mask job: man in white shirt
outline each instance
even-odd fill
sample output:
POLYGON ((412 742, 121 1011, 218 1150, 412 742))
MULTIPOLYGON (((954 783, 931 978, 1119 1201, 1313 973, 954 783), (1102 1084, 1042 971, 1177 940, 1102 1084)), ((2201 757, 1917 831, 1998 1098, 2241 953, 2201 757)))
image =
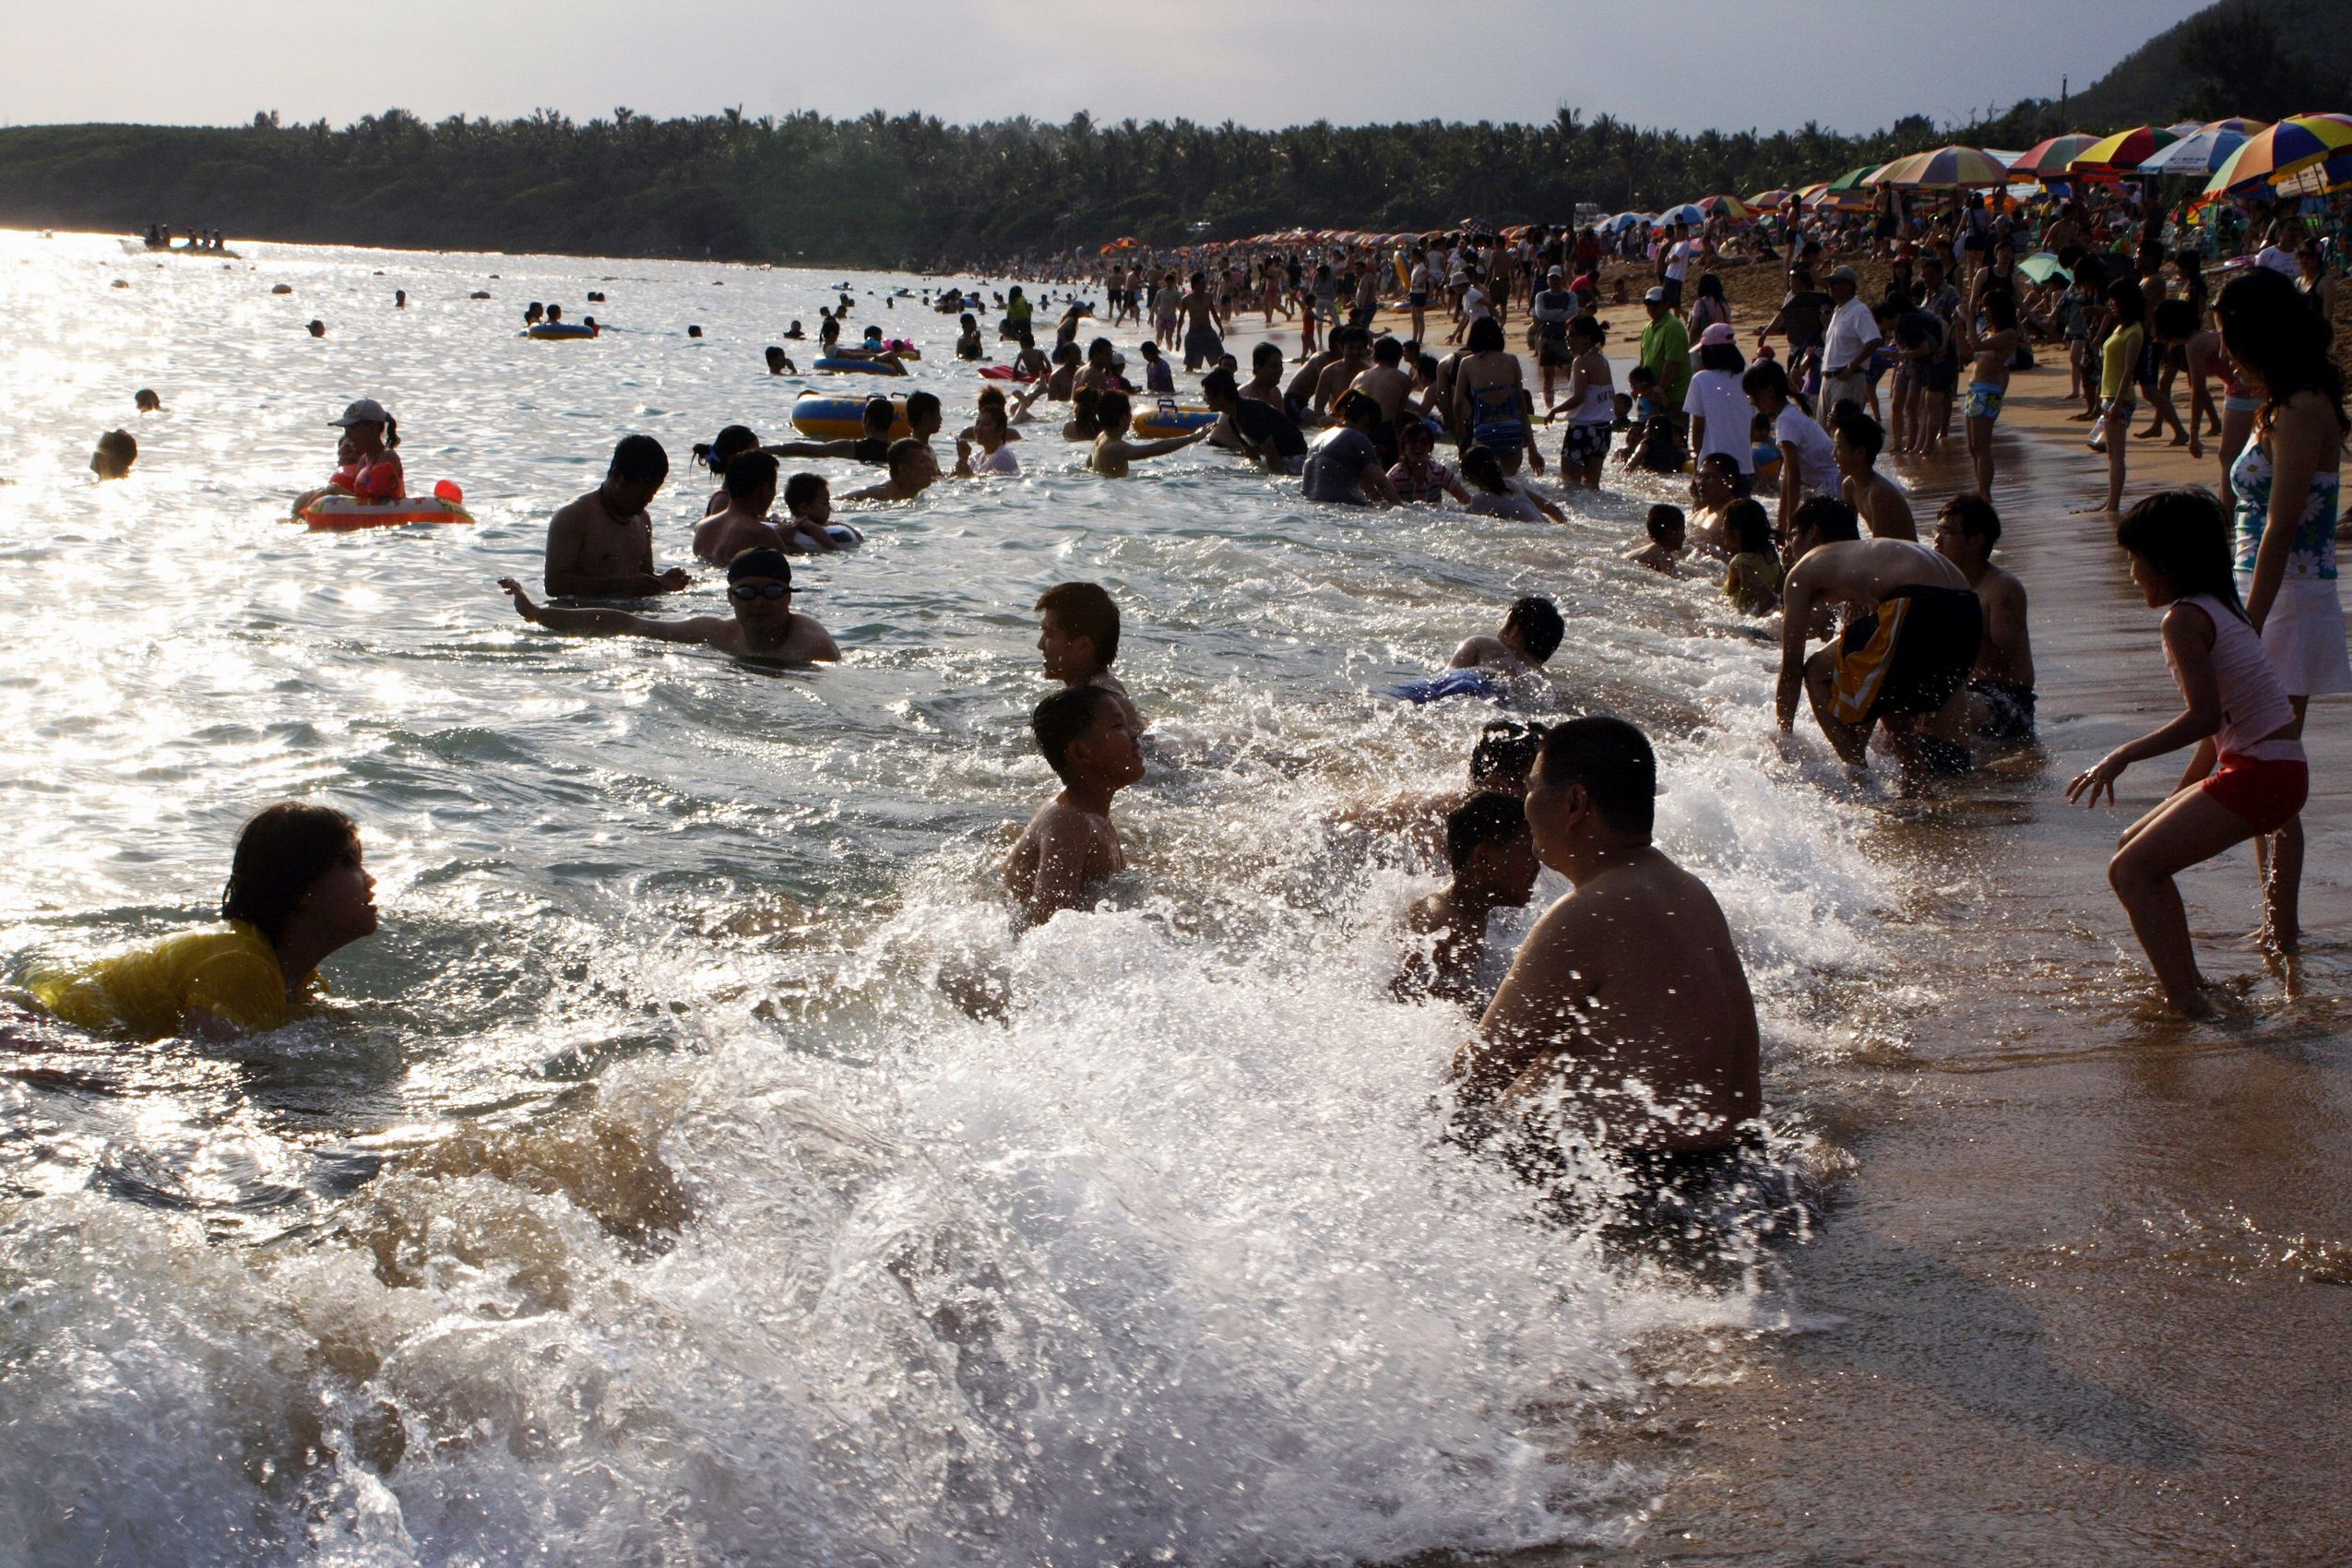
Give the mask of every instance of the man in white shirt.
POLYGON ((1872 310, 1859 298, 1858 276, 1850 266, 1840 266, 1830 275, 1829 289, 1835 306, 1822 351, 1822 384, 1815 418, 1826 429, 1839 401, 1848 398, 1868 409, 1871 394, 1869 372, 1871 357, 1883 343, 1872 310))
POLYGON ((1666 304, 1669 310, 1680 312, 1684 284, 1693 250, 1692 244, 1683 240, 1681 225, 1670 227, 1666 246, 1662 253, 1663 267, 1663 285, 1666 291, 1666 304))
POLYGON ((2290 279, 2299 279, 2299 267, 2296 258, 2295 248, 2283 221, 2274 220, 2266 238, 2267 243, 2256 258, 2256 265, 2280 273, 2290 279))

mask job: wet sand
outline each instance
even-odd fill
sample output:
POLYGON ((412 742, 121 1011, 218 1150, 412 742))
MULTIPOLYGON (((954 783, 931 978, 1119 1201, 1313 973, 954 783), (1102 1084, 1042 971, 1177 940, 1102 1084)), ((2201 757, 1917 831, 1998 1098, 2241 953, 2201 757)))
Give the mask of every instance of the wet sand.
MULTIPOLYGON (((1997 438, 2004 562, 2028 587, 2043 746, 1926 805, 1822 799, 1822 810, 1870 813, 1875 847, 1934 890, 1898 912, 1889 945, 1919 960, 1873 994, 1825 980, 1821 1013, 1852 1020, 1853 1050, 1835 1068, 1768 1072, 1768 1099, 1808 1119, 1853 1161, 1815 1238, 1781 1254, 1791 1328, 1729 1349, 1664 1339, 1649 1348, 1667 1395, 1585 1434, 1580 1455, 1621 1458, 1667 1477, 1652 1527, 1633 1548, 1526 1553, 1527 1563, 2340 1563, 2352 1533, 2345 1362, 2352 1344, 2352 701, 2313 703, 2304 956, 2282 967, 2242 942, 2257 919, 2251 852, 2243 847, 2182 878, 2206 977, 2243 988, 2247 1018, 2195 1027, 2163 1017, 2141 953, 2103 876, 2114 835, 2173 785, 2185 756, 2145 764, 2124 776, 2120 807, 2084 813, 2064 803, 2064 779, 2178 709, 2151 612, 2130 585, 2108 517, 2068 514, 2104 496, 2105 459, 2084 447, 2063 362, 2017 375, 1997 438)), ((2125 503, 2160 485, 2215 482, 2218 462, 2135 440, 2125 503)), ((1922 519, 1969 479, 1964 448, 1894 463, 1922 519)), ((1613 357, 1629 358, 1642 312, 1610 309, 1613 357)))

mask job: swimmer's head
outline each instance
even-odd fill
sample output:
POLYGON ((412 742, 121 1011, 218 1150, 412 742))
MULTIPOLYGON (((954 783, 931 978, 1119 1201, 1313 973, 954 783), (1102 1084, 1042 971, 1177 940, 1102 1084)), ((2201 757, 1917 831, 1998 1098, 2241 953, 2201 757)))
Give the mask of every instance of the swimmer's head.
POLYGON ((1126 394, 1115 391, 1103 391, 1097 399, 1096 410, 1100 431, 1114 437, 1123 435, 1130 427, 1133 412, 1132 400, 1126 394))
POLYGON ((1553 601, 1543 596, 1526 596, 1514 602, 1500 629, 1500 640, 1515 647, 1538 664, 1547 663, 1564 637, 1564 624, 1553 601))
POLYGON ((1086 350, 1087 362, 1090 365, 1106 368, 1111 365, 1115 350, 1112 340, 1106 337, 1098 337, 1089 342, 1086 350))
POLYGON ((697 325, 690 325, 686 331, 686 336, 691 339, 699 339, 704 336, 702 328, 697 325))
POLYGON ((1750 496, 1734 501, 1725 511, 1722 525, 1725 533, 1731 542, 1733 553, 1770 553, 1774 547, 1772 519, 1761 503, 1750 496))
POLYGON ((1657 778, 1656 754, 1644 733, 1633 724, 1611 716, 1592 716, 1562 721, 1548 730, 1523 809, 1544 862, 1561 867, 1578 839, 1595 837, 1620 842, 1648 843, 1654 827, 1657 778))
POLYGON ((928 447, 922 441, 910 436, 893 441, 885 456, 885 466, 893 482, 913 493, 927 488, 934 476, 933 466, 928 447))
POLYGON ((668 477, 669 462, 665 450, 656 439, 643 434, 630 434, 617 443, 602 489, 606 504, 624 517, 645 510, 668 477))
POLYGON ((802 470, 796 473, 784 484, 783 499, 789 514, 797 521, 820 526, 830 520, 831 502, 828 481, 821 474, 802 470))
POLYGON ((1994 505, 1973 493, 1963 493, 1947 499, 1939 510, 1932 542, 1939 552, 1965 566, 1977 564, 1988 558, 2002 535, 2002 522, 1994 505))
POLYGON ((1645 516, 1645 532, 1652 540, 1679 550, 1686 540, 1686 518, 1681 507, 1662 503, 1650 505, 1645 516))
POLYGON ((861 423, 865 435, 871 437, 885 437, 898 418, 897 408, 889 398, 877 396, 869 398, 861 408, 861 423))
POLYGON ((722 428, 710 443, 696 443, 691 449, 693 459, 718 474, 724 475, 731 460, 740 454, 755 451, 761 445, 754 432, 740 424, 732 424, 722 428))
POLYGON ((221 920, 247 922, 274 944, 300 914, 312 919, 345 941, 375 930, 373 883, 362 867, 361 839, 354 822, 338 810, 305 802, 285 802, 264 808, 246 822, 240 834, 220 909, 221 920))
POLYGON ((1848 475, 1871 469, 1883 448, 1884 427, 1859 407, 1842 399, 1833 415, 1832 424, 1837 467, 1848 475))
POLYGON ((152 390, 143 388, 135 393, 135 405, 137 411, 143 413, 160 411, 162 407, 158 394, 152 390))
POLYGON ((737 452, 724 466, 724 488, 731 500, 752 511, 764 514, 772 506, 776 497, 778 470, 778 459, 772 455, 755 449, 737 452))
POLYGON ((727 572, 729 600, 740 623, 775 627, 790 619, 793 588, 790 558, 778 549, 763 547, 741 552, 731 560, 727 572))
POLYGON ((1717 509, 1751 493, 1753 481, 1740 470, 1737 457, 1719 451, 1707 454, 1700 461, 1694 472, 1692 493, 1701 505, 1710 509, 1717 509))
POLYGON ((788 362, 788 357, 779 346, 768 346, 764 352, 765 361, 770 374, 783 374, 788 362))
POLYGON ((1475 443, 1460 451, 1458 469, 1465 481, 1489 493, 1506 493, 1511 489, 1500 457, 1491 447, 1475 443))
POLYGON ((137 446, 135 438, 125 430, 118 428, 105 433, 99 438, 89 462, 89 469, 101 480, 120 479, 126 476, 137 456, 137 446))
POLYGON ((1240 401, 1237 382, 1229 372, 1220 369, 1211 371, 1201 379, 1200 389, 1203 403, 1209 408, 1221 410, 1240 401))
POLYGON ((1157 362, 1162 357, 1157 343, 1149 339, 1146 339, 1140 343, 1138 350, 1141 358, 1147 363, 1157 362))
POLYGON ((313 319, 306 324, 306 330, 315 339, 324 338, 326 331, 326 327, 323 322, 317 319, 313 319))
POLYGON ((1479 792, 1447 815, 1447 853, 1457 890, 1503 908, 1524 906, 1530 897, 1540 870, 1526 813, 1519 799, 1497 792, 1479 792))
POLYGON ((1426 422, 1419 418, 1407 418, 1397 430, 1397 442, 1401 450, 1423 455, 1433 450, 1435 434, 1426 422))
POLYGON ((940 429, 943 416, 941 401, 935 394, 926 391, 909 393, 906 400, 906 416, 912 434, 919 439, 926 439, 940 429))
POLYGON ((1783 559, 1792 564, 1812 550, 1828 543, 1853 541, 1859 538, 1859 518, 1854 509, 1834 495, 1812 495, 1799 506, 1791 518, 1783 559))
POLYGON ((1382 406, 1377 399, 1362 392, 1350 390, 1341 400, 1339 411, 1343 420, 1348 426, 1367 432, 1377 428, 1384 416, 1382 406))
POLYGON ((1116 790, 1142 778, 1144 771, 1137 737, 1128 731, 1124 707, 1106 689, 1087 683, 1065 688, 1044 698, 1032 712, 1031 730, 1041 754, 1063 783, 1116 790))
POLYGON ((1111 666, 1118 654, 1121 623, 1117 605, 1105 589, 1091 582, 1056 584, 1040 596, 1034 607, 1042 616, 1039 646, 1047 678, 1067 683, 1087 681, 1111 666))
POLYGON ((1497 719, 1486 725, 1469 757, 1469 776, 1474 790, 1495 791, 1515 799, 1524 796, 1546 729, 1540 723, 1497 719))
POLYGON ((1262 342, 1253 350, 1251 362, 1253 374, 1266 374, 1270 366, 1273 373, 1278 374, 1286 362, 1281 349, 1277 343, 1262 342))
POLYGON ((1400 363, 1404 355, 1404 343, 1393 336, 1384 335, 1372 344, 1372 359, 1376 363, 1393 368, 1400 363))

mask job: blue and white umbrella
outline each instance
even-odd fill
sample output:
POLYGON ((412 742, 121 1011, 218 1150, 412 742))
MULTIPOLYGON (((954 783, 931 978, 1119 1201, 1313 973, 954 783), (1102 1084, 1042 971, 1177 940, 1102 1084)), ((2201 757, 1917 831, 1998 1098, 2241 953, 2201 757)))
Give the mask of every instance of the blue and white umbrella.
POLYGON ((1661 226, 1680 225, 1687 227, 1703 226, 1707 215, 1697 203, 1687 203, 1661 212, 1656 220, 1661 226))
POLYGON ((1629 211, 1616 215, 1599 225, 1603 232, 1619 233, 1651 223, 1654 220, 1649 215, 1629 211))
POLYGON ((2209 176, 2217 171, 2248 138, 2251 133, 2216 126, 2204 127, 2162 149, 2156 156, 2138 165, 2140 174, 2165 176, 2209 176))

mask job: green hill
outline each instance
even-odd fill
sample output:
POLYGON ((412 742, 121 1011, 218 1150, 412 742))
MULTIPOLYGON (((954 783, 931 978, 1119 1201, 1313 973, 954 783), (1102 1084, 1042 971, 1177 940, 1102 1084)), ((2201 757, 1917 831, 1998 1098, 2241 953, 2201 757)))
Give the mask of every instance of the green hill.
POLYGON ((2248 101, 2281 92, 2291 94, 2307 84, 2293 79, 2266 81, 2280 62, 2264 60, 2248 32, 2267 28, 2287 66, 2300 65, 2315 78, 2307 87, 2324 95, 2313 101, 2235 102, 2229 111, 2268 119, 2300 111, 2352 109, 2352 0, 2223 0, 2148 40, 2067 105, 2066 119, 2086 129, 2119 129, 2143 124, 2163 124, 2195 113, 2200 75, 2182 62, 2182 52, 2204 26, 2214 30, 2221 47, 2215 64, 2224 74, 2218 86, 2225 100, 2232 90, 2248 101))

